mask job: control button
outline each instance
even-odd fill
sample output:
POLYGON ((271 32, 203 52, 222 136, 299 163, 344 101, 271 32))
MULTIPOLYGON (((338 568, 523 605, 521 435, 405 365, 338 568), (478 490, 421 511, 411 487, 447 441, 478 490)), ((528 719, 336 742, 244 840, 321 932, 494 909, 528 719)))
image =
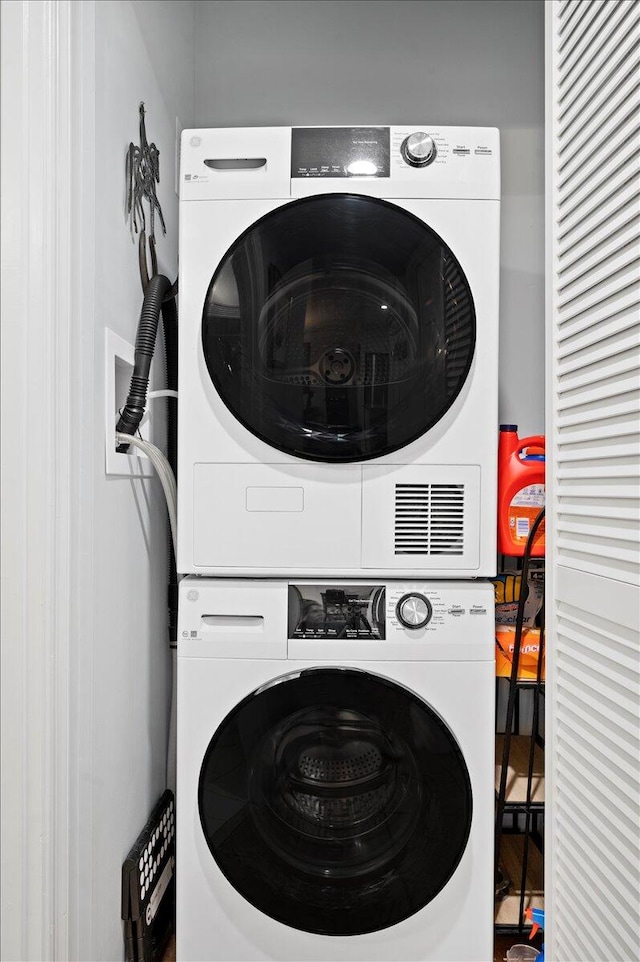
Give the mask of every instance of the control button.
POLYGON ((396 614, 401 624, 408 629, 419 629, 425 627, 432 617, 432 607, 428 599, 420 593, 410 593, 401 597, 396 607, 396 614))
POLYGON ((426 133, 421 131, 409 135, 403 142, 401 146, 401 154, 404 160, 410 165, 416 167, 423 167, 432 163, 436 156, 436 146, 434 140, 426 133))

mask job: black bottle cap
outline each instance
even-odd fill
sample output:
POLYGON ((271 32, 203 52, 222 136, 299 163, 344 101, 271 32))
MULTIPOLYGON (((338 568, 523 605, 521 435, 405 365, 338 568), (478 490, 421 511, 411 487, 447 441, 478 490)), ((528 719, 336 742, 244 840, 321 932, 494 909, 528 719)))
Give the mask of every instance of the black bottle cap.
POLYGON ((514 424, 501 424, 499 427, 500 432, 517 432, 518 426, 514 424))

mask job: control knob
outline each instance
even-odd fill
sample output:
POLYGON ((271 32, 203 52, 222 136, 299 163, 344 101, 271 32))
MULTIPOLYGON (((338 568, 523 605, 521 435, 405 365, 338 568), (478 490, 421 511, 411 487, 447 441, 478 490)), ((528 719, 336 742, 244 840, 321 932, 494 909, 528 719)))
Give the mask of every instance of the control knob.
POLYGON ((419 593, 411 592, 401 597, 396 606, 396 614, 401 624, 405 627, 412 630, 420 629, 426 626, 432 617, 432 606, 428 599, 423 595, 419 593))
POLYGON ((414 167, 423 167, 432 163, 436 156, 436 146, 434 140, 426 132, 420 131, 407 136, 401 146, 401 154, 404 160, 410 165, 414 167))

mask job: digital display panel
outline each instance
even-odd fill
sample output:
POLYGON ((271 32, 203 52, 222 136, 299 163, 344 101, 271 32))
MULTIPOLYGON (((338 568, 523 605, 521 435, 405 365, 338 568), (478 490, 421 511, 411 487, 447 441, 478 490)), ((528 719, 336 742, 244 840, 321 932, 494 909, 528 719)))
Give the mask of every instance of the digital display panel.
POLYGON ((292 128, 291 174, 292 178, 315 177, 346 177, 355 176, 390 177, 390 127, 346 127, 342 128, 292 128))
POLYGON ((378 640, 385 640, 385 588, 379 585, 314 585, 289 585, 289 638, 332 639, 351 639, 358 638, 378 640))

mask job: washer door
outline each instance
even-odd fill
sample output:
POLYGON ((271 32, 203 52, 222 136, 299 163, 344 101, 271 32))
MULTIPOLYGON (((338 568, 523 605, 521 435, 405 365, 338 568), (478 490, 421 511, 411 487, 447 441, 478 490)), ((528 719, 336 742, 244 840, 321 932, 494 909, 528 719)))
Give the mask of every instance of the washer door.
POLYGON ((461 391, 472 363, 475 344, 475 313, 469 284, 451 249, 423 221, 389 202, 357 195, 337 194, 316 196, 284 205, 255 223, 231 246, 213 277, 205 301, 202 326, 204 356, 211 379, 226 406, 247 429, 273 447, 302 458, 331 462, 349 462, 386 455, 420 437, 441 419, 461 391))
POLYGON ((455 739, 440 717, 423 701, 396 683, 355 669, 317 668, 286 676, 251 694, 224 719, 208 746, 201 768, 198 799, 202 828, 212 854, 225 877, 242 896, 267 915, 293 928, 328 935, 357 935, 386 928, 412 915, 432 900, 452 876, 466 847, 471 824, 472 800, 469 773, 455 739))

